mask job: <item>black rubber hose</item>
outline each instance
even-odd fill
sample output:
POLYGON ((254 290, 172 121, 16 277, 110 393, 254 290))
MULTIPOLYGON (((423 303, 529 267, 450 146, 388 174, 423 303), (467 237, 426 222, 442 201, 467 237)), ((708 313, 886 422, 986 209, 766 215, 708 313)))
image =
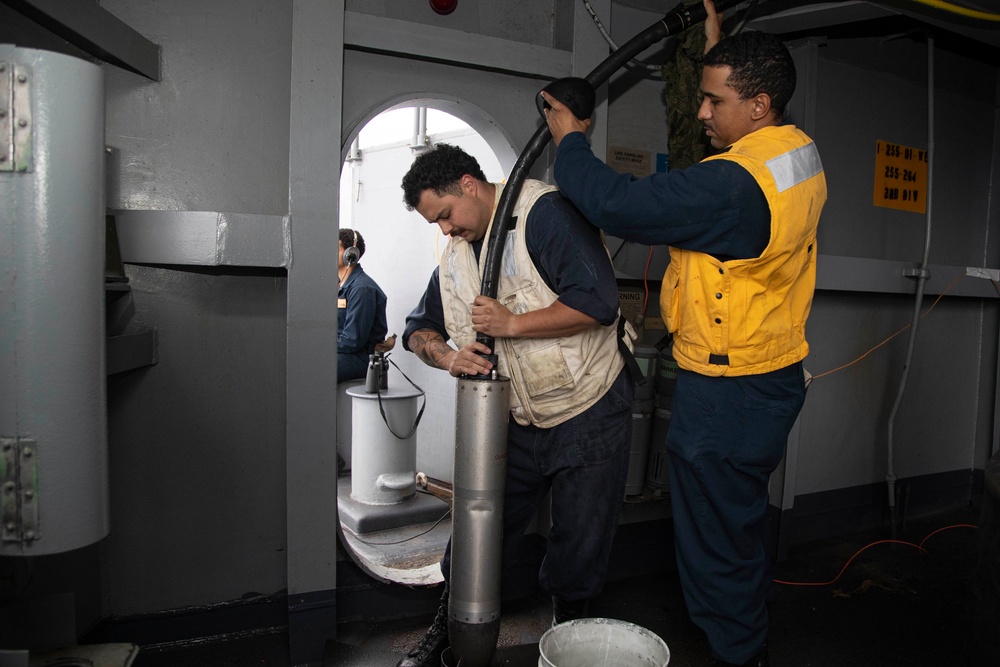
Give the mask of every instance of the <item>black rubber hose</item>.
MULTIPOLYGON (((496 299, 504 245, 513 216, 513 211, 521 189, 531 167, 544 150, 551 138, 548 126, 544 123, 535 133, 516 161, 508 178, 495 213, 489 237, 480 294, 496 299)), ((585 78, 595 89, 606 81, 616 71, 648 47, 670 36, 676 35, 689 27, 706 19, 707 15, 701 3, 686 7, 680 4, 655 23, 634 37, 611 54, 585 78)), ((479 333, 476 340, 490 348, 493 353, 486 356, 495 366, 497 362, 494 337, 479 333)), ((714 3, 719 12, 736 5, 743 0, 718 0, 714 3)))

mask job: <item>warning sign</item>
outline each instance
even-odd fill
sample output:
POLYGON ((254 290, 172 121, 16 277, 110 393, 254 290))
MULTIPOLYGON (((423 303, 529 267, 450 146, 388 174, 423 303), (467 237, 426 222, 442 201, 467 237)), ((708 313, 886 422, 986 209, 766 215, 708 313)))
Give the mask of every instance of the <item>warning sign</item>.
POLYGON ((874 205, 920 213, 926 213, 927 170, 928 156, 926 150, 903 146, 879 140, 877 142, 874 185, 874 205))
POLYGON ((652 154, 648 151, 621 147, 609 146, 607 150, 608 158, 607 164, 619 173, 627 173, 640 178, 652 173, 652 154))
POLYGON ((642 290, 633 289, 619 288, 619 301, 621 313, 627 320, 635 326, 639 323, 639 317, 642 313, 643 307, 645 304, 645 296, 642 290))

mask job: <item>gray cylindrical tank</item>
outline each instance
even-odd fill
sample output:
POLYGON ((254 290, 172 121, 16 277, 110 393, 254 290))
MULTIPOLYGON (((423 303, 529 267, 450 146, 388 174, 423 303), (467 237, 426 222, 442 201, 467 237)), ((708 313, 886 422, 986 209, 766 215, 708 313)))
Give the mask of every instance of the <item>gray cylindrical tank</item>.
POLYGON ((632 434, 629 463, 624 494, 628 496, 643 494, 652 425, 652 413, 633 413, 632 415, 632 434))
POLYGON ((109 531, 104 312, 105 202, 104 78, 102 69, 81 59, 45 51, 0 45, 0 101, 5 112, 0 121, 0 203, 0 365, 0 474, 3 518, 0 556, 43 555, 81 548, 106 536, 109 531))
POLYGON ((412 387, 394 388, 369 394, 363 384, 347 389, 347 394, 352 397, 351 498, 358 502, 371 505, 387 505, 396 504, 414 497, 416 490, 415 476, 416 460, 416 434, 411 432, 416 420, 418 400, 424 393, 412 387))
POLYGON ((672 355, 671 348, 667 347, 661 351, 659 355, 655 388, 655 403, 658 408, 671 409, 676 383, 678 368, 677 360, 672 355))

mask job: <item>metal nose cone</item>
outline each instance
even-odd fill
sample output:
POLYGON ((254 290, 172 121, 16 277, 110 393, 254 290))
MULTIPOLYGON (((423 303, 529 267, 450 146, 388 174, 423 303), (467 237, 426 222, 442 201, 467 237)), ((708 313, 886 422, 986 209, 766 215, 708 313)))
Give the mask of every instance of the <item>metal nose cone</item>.
POLYGON ((442 667, 488 667, 491 663, 499 635, 500 621, 499 617, 494 620, 484 623, 466 623, 449 617, 449 633, 450 649, 448 658, 451 662, 446 665, 446 656, 442 655, 442 667))

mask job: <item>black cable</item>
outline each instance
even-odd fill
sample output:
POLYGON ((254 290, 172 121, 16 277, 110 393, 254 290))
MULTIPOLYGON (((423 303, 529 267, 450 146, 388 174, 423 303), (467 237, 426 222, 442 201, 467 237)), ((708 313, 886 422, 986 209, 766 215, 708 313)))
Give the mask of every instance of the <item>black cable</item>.
POLYGON ((618 255, 624 247, 628 242, 627 240, 623 240, 615 252, 611 257, 612 264, 618 255))
POLYGON ((397 434, 389 424, 384 410, 381 395, 381 385, 377 386, 376 393, 380 413, 385 424, 390 433, 400 440, 405 440, 411 437, 417 429, 426 405, 426 393, 417 385, 400 369, 398 365, 391 361, 387 353, 384 358, 391 363, 415 389, 419 391, 422 399, 422 403, 411 430, 404 436, 397 434))
MULTIPOLYGON (((484 265, 481 294, 494 299, 498 291, 504 244, 513 218, 513 212, 523 184, 531 167, 547 146, 551 136, 548 126, 544 123, 534 134, 516 161, 501 195, 493 220, 488 242, 488 250, 484 265)), ((697 4, 690 7, 678 5, 661 19, 634 37, 610 55, 585 78, 595 89, 606 81, 615 72, 636 55, 655 43, 669 36, 678 34, 689 27, 706 19, 707 14, 703 5, 697 4)), ((495 338, 479 332, 475 340, 494 350, 495 338)), ((738 4, 741 0, 717 0, 716 10, 721 11, 738 4)), ((494 353, 486 356, 495 366, 498 356, 494 353)))
POLYGON ((381 542, 376 542, 364 540, 356 535, 353 538, 364 544, 372 546, 385 546, 396 545, 404 543, 422 536, 430 532, 452 513, 452 509, 448 509, 443 516, 436 520, 432 526, 421 532, 412 536, 395 541, 381 542))

